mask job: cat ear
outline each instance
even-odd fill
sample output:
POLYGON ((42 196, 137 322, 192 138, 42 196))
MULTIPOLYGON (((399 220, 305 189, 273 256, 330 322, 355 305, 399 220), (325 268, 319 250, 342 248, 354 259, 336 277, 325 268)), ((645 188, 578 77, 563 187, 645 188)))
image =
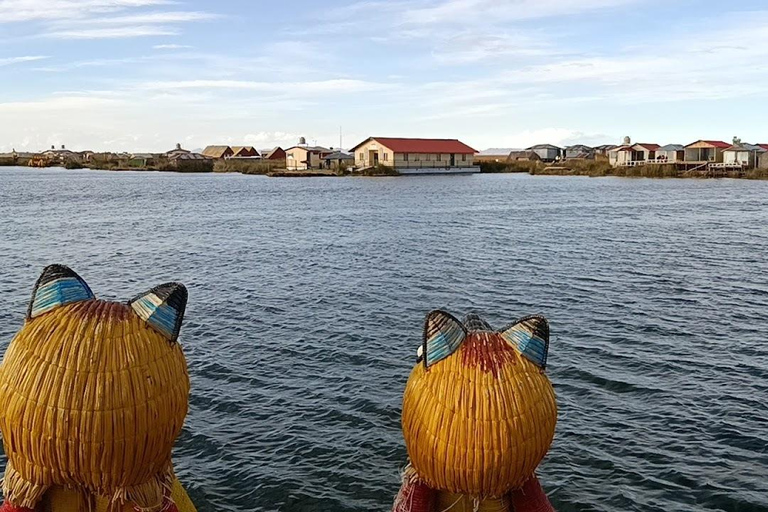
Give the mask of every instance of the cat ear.
POLYGON ((185 312, 188 296, 188 292, 185 286, 179 283, 167 283, 158 286, 130 300, 128 304, 138 316, 173 343, 177 341, 185 312))
POLYGON ((547 360, 549 344, 549 324, 545 317, 538 315, 534 315, 520 319, 509 326, 499 331, 502 338, 515 348, 525 357, 541 368, 545 370, 547 360))
POLYGON ((68 267, 63 265, 54 264, 45 268, 36 283, 32 295, 27 311, 27 321, 35 318, 58 307, 95 298, 94 294, 82 278, 68 267))
POLYGON ((457 350, 467 335, 467 331, 461 322, 449 313, 440 310, 436 310, 429 313, 425 319, 423 343, 418 352, 419 360, 423 359, 426 369, 444 359, 457 350))

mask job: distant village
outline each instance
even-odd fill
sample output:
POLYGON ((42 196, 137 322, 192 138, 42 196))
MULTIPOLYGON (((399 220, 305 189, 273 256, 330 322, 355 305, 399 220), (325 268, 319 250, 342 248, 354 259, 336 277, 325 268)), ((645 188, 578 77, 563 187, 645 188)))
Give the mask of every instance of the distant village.
POLYGON ((751 169, 768 169, 768 144, 750 144, 735 138, 730 142, 715 140, 698 140, 686 145, 678 144, 634 143, 627 136, 621 144, 592 147, 581 144, 564 147, 548 144, 538 144, 525 149, 491 149, 479 151, 456 139, 370 137, 348 150, 307 144, 303 137, 293 147, 258 149, 252 146, 210 145, 198 153, 185 149, 180 144, 165 153, 120 153, 84 151, 72 151, 63 146, 36 153, 14 151, 0 155, 0 164, 36 167, 92 168, 122 170, 163 170, 185 172, 239 172, 303 174, 363 173, 380 170, 385 174, 407 174, 468 173, 481 172, 489 165, 513 168, 523 163, 534 164, 554 171, 575 162, 597 161, 613 168, 662 166, 688 172, 716 175, 720 172, 742 172, 751 169))

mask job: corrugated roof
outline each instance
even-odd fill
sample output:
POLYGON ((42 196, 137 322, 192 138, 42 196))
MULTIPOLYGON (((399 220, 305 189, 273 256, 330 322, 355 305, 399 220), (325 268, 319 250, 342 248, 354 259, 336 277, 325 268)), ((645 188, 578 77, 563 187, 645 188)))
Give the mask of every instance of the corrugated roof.
POLYGON ((563 149, 559 147, 551 144, 537 144, 539 145, 535 145, 528 148, 526 148, 526 150, 545 149, 554 149, 559 150, 563 149))
POLYGON ((680 144, 668 144, 658 149, 661 151, 680 151, 684 150, 684 146, 680 144))
POLYGON ((370 137, 354 147, 353 151, 370 140, 374 140, 396 153, 400 153, 461 154, 473 154, 478 152, 476 150, 456 139, 439 139, 407 138, 370 137))
POLYGON ((768 150, 768 143, 758 143, 757 146, 759 146, 767 150, 768 150))
POLYGON ((762 153, 768 151, 768 148, 763 147, 763 145, 756 144, 743 143, 735 144, 726 149, 725 151, 754 151, 762 153))

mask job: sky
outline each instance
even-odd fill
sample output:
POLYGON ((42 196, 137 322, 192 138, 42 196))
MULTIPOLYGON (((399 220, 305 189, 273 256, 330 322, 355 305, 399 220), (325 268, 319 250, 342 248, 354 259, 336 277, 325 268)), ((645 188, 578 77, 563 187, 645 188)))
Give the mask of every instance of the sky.
POLYGON ((213 144, 252 145, 260 148, 294 145, 302 135, 310 144, 349 148, 369 136, 458 138, 477 149, 526 147, 537 143, 586 144, 619 143, 625 135, 638 142, 688 143, 698 139, 730 140, 735 136, 752 143, 768 143, 768 4, 763 0, 339 0, 309 1, 100 0, 0 0, 0 151, 34 151, 64 144, 71 150, 167 151, 177 143, 192 150, 213 144))

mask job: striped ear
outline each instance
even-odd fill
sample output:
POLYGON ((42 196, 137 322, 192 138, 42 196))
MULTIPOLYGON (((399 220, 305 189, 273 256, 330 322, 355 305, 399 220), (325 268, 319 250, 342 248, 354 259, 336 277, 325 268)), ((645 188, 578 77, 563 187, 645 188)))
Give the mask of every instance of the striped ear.
POLYGON ((425 367, 428 368, 434 364, 446 358, 458 349, 468 333, 462 323, 452 315, 443 311, 437 310, 429 313, 425 319, 423 343, 418 352, 419 360, 423 359, 425 367))
POLYGON ((58 307, 77 302, 94 299, 94 295, 84 280, 67 266, 55 264, 45 268, 35 285, 27 312, 27 321, 35 318, 58 307))
POLYGON ((549 342, 549 325, 547 320, 543 316, 535 315, 522 318, 509 326, 499 331, 501 336, 511 345, 516 348, 525 357, 543 369, 545 369, 547 361, 549 342))
POLYGON ((128 304, 138 316, 173 343, 177 341, 184 315, 188 297, 187 287, 179 283, 167 283, 156 287, 132 299, 128 304))

